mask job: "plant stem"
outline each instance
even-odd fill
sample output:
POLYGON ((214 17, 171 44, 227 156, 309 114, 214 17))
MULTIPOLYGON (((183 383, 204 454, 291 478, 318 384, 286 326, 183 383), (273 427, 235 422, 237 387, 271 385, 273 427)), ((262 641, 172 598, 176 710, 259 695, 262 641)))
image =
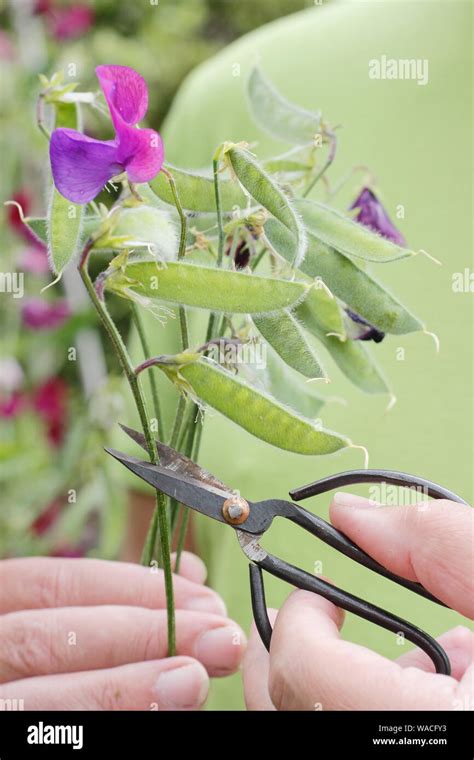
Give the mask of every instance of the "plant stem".
POLYGON ((181 507, 180 511, 181 515, 181 522, 179 530, 176 552, 175 569, 175 573, 179 573, 181 557, 186 537, 187 530, 189 523, 190 512, 189 508, 181 507))
MULTIPOLYGON (((215 157, 213 160, 213 170, 214 188, 218 230, 218 248, 216 264, 219 269, 222 265, 224 255, 225 235, 223 224, 221 203, 219 182, 218 175, 219 162, 215 157)), ((205 343, 211 340, 214 335, 216 319, 216 315, 211 313, 209 320, 205 343)))
POLYGON ((186 401, 185 396, 181 394, 178 401, 175 418, 169 444, 171 448, 176 448, 180 435, 181 429, 183 422, 184 414, 186 405, 186 401))
MULTIPOLYGON (((155 440, 149 425, 145 402, 140 382, 121 336, 108 312, 105 302, 101 300, 97 294, 89 274, 87 265, 90 252, 94 243, 90 238, 84 247, 79 264, 79 270, 81 277, 115 351, 130 386, 146 440, 150 458, 153 463, 159 464, 159 457, 155 440)), ((156 536, 159 528, 163 560, 167 609, 168 651, 169 656, 174 656, 176 650, 174 600, 172 571, 171 567, 170 546, 165 499, 163 493, 156 491, 156 507, 148 533, 142 557, 142 563, 149 565, 152 558, 156 536)))
MULTIPOLYGON (((155 374, 152 371, 149 375, 149 380, 154 412, 157 421, 158 429, 158 435, 161 440, 165 439, 165 434, 162 414, 155 374)), ((132 312, 134 321, 145 358, 150 356, 151 352, 149 346, 145 333, 141 316, 135 304, 132 304, 132 312)))
POLYGON ((321 169, 318 173, 310 182, 306 188, 302 195, 303 198, 307 197, 308 195, 322 176, 324 175, 327 170, 331 165, 335 157, 337 146, 337 138, 335 133, 328 129, 326 133, 329 139, 329 149, 327 158, 325 163, 321 169))
MULTIPOLYGON (((166 168, 162 168, 162 171, 168 180, 176 209, 180 219, 180 239, 178 253, 178 261, 184 260, 186 249, 187 223, 187 219, 181 204, 177 190, 175 181, 172 175, 166 168)), ((189 336, 186 311, 184 307, 180 305, 179 311, 182 345, 183 350, 189 347, 189 336)))

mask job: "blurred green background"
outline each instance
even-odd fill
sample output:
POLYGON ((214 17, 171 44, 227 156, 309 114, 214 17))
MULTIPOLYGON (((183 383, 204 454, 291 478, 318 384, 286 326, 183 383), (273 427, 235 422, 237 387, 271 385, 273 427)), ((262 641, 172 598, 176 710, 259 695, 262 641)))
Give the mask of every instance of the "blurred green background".
MULTIPOLYGON (((249 117, 244 94, 245 77, 256 60, 287 98, 309 108, 320 108, 332 124, 341 124, 337 159, 329 174, 334 183, 358 164, 370 166, 392 218, 401 203, 406 217, 397 223, 413 249, 423 248, 442 262, 441 268, 423 256, 374 270, 440 337, 440 354, 429 336, 420 334, 388 338, 375 349, 399 403, 386 414, 386 398, 366 396, 352 387, 328 361, 332 383, 324 392, 347 399, 347 407, 332 402, 323 411, 324 424, 369 447, 371 466, 405 470, 436 480, 472 501, 473 363, 473 293, 453 293, 452 276, 468 267, 472 272, 472 6, 468 1, 394 1, 310 3, 284 2, 196 2, 170 3, 162 1, 151 10, 146 3, 97 3, 97 27, 86 38, 57 49, 50 71, 70 60, 80 59, 85 82, 92 79, 96 63, 113 62, 134 66, 148 79, 151 95, 151 126, 159 125, 184 74, 193 69, 181 87, 161 129, 169 162, 188 167, 209 166, 214 149, 223 139, 257 141, 260 158, 285 149, 258 130, 249 117), (381 57, 428 59, 429 83, 422 87, 414 81, 371 80, 368 76, 369 60, 381 57), (246 32, 251 32, 229 45, 230 40, 246 32), (284 18, 285 12, 307 9, 284 18)), ((201 463, 250 498, 284 497, 289 488, 341 470, 362 466, 362 453, 353 450, 322 459, 300 457, 268 447, 211 411, 205 424, 201 463)), ((264 546, 310 571, 322 560, 322 572, 350 591, 394 612, 436 635, 459 622, 459 615, 435 606, 363 570, 291 526, 275 525, 264 546)), ((209 563, 210 582, 225 597, 231 615, 247 628, 251 619, 247 567, 231 530, 207 522, 198 524, 199 547, 209 563)), ((394 637, 350 615, 343 634, 394 658, 403 651, 394 637)), ((210 707, 216 709, 242 708, 240 675, 214 683, 210 707)), ((172 322, 164 331, 150 319, 148 330, 154 353, 163 353, 174 339, 172 322)), ((268 579, 268 602, 277 607, 289 591, 282 583, 268 579)), ((356 177, 345 185, 335 201, 338 208, 346 209, 358 189, 356 177)), ((326 517, 329 497, 310 501, 309 507, 326 517)))

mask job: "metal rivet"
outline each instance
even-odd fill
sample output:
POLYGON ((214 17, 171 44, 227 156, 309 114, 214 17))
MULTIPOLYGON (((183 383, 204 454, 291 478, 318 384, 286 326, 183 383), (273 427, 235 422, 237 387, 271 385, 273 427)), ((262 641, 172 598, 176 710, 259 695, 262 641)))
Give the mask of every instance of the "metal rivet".
POLYGON ((242 524, 248 518, 250 510, 248 502, 241 497, 235 496, 236 497, 231 497, 225 500, 222 508, 222 512, 225 520, 230 524, 237 525, 242 524))

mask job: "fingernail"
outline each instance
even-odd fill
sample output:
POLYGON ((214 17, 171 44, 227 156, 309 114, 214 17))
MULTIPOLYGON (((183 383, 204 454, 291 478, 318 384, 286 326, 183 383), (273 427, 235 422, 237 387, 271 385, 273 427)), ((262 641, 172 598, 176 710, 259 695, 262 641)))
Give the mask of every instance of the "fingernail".
POLYGON ((377 503, 373 500, 368 499, 360 496, 344 492, 337 492, 333 498, 333 504, 340 507, 359 508, 367 508, 377 506, 377 503))
POLYGON ((197 641, 195 647, 196 657, 206 668, 212 668, 213 672, 219 671, 223 672, 233 672, 237 667, 239 663, 242 650, 242 643, 244 643, 244 636, 241 630, 234 626, 225 626, 206 631, 201 636, 197 641))
POLYGON ((185 602, 184 608, 191 611, 210 613, 227 617, 227 610, 224 602, 218 595, 209 593, 210 594, 203 594, 191 597, 190 599, 185 602))
POLYGON ((208 691, 208 680, 207 675, 203 667, 197 663, 191 665, 179 667, 171 670, 167 670, 160 674, 156 683, 155 688, 159 706, 177 709, 190 709, 200 707, 205 701, 208 691))

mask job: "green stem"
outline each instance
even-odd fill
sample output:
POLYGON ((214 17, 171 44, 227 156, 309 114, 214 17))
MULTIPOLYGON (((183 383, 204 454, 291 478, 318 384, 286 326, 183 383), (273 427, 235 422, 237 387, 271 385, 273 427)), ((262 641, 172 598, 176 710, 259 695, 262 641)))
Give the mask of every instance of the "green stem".
POLYGON ((178 401, 175 418, 171 435, 169 443, 170 447, 176 449, 180 434, 183 421, 186 404, 185 396, 181 394, 178 401))
MULTIPOLYGON (((176 209, 180 219, 180 239, 178 253, 178 261, 184 260, 186 249, 187 223, 187 219, 180 201, 175 181, 171 173, 166 169, 162 167, 162 171, 168 180, 176 209)), ((182 345, 183 351, 189 347, 189 335, 186 311, 184 307, 180 305, 179 311, 182 345)))
MULTIPOLYGON (((113 346, 119 361, 130 385, 145 437, 150 458, 153 463, 159 464, 159 457, 155 440, 149 425, 145 402, 140 382, 121 336, 108 312, 105 302, 98 297, 87 268, 89 254, 93 247, 94 242, 90 239, 86 244, 82 253, 79 265, 79 270, 81 277, 108 336, 113 346)), ((166 513, 166 504, 164 496, 161 492, 156 491, 156 507, 148 533, 142 557, 142 563, 149 565, 152 558, 156 535, 159 529, 163 560, 167 610, 168 650, 169 656, 174 656, 176 649, 175 620, 173 582, 171 563, 169 534, 166 513)))
POLYGON ((309 183, 302 195, 303 198, 307 197, 322 176, 323 176, 334 160, 337 147, 337 138, 334 132, 328 129, 326 133, 329 140, 329 149, 327 158, 325 163, 318 173, 309 183))
POLYGON ((178 537, 176 552, 175 569, 175 573, 179 573, 181 557, 184 546, 188 526, 189 522, 190 513, 190 509, 186 507, 181 507, 180 511, 181 515, 181 522, 178 537))
MULTIPOLYGON (((218 175, 219 161, 214 158, 213 163, 213 169, 214 189, 216 208, 218 231, 218 248, 216 264, 219 269, 222 265, 224 254, 225 238, 225 234, 223 226, 222 212, 219 181, 218 175)), ((214 337, 216 319, 216 315, 211 313, 209 320, 206 336, 206 343, 214 337)))
MULTIPOLYGON (((158 436, 162 441, 165 437, 164 426, 155 373, 149 372, 149 378, 150 388, 154 412, 157 421, 158 429, 158 436)), ((132 304, 132 314, 145 358, 149 357, 151 353, 144 329, 142 320, 138 309, 135 304, 132 304)))

